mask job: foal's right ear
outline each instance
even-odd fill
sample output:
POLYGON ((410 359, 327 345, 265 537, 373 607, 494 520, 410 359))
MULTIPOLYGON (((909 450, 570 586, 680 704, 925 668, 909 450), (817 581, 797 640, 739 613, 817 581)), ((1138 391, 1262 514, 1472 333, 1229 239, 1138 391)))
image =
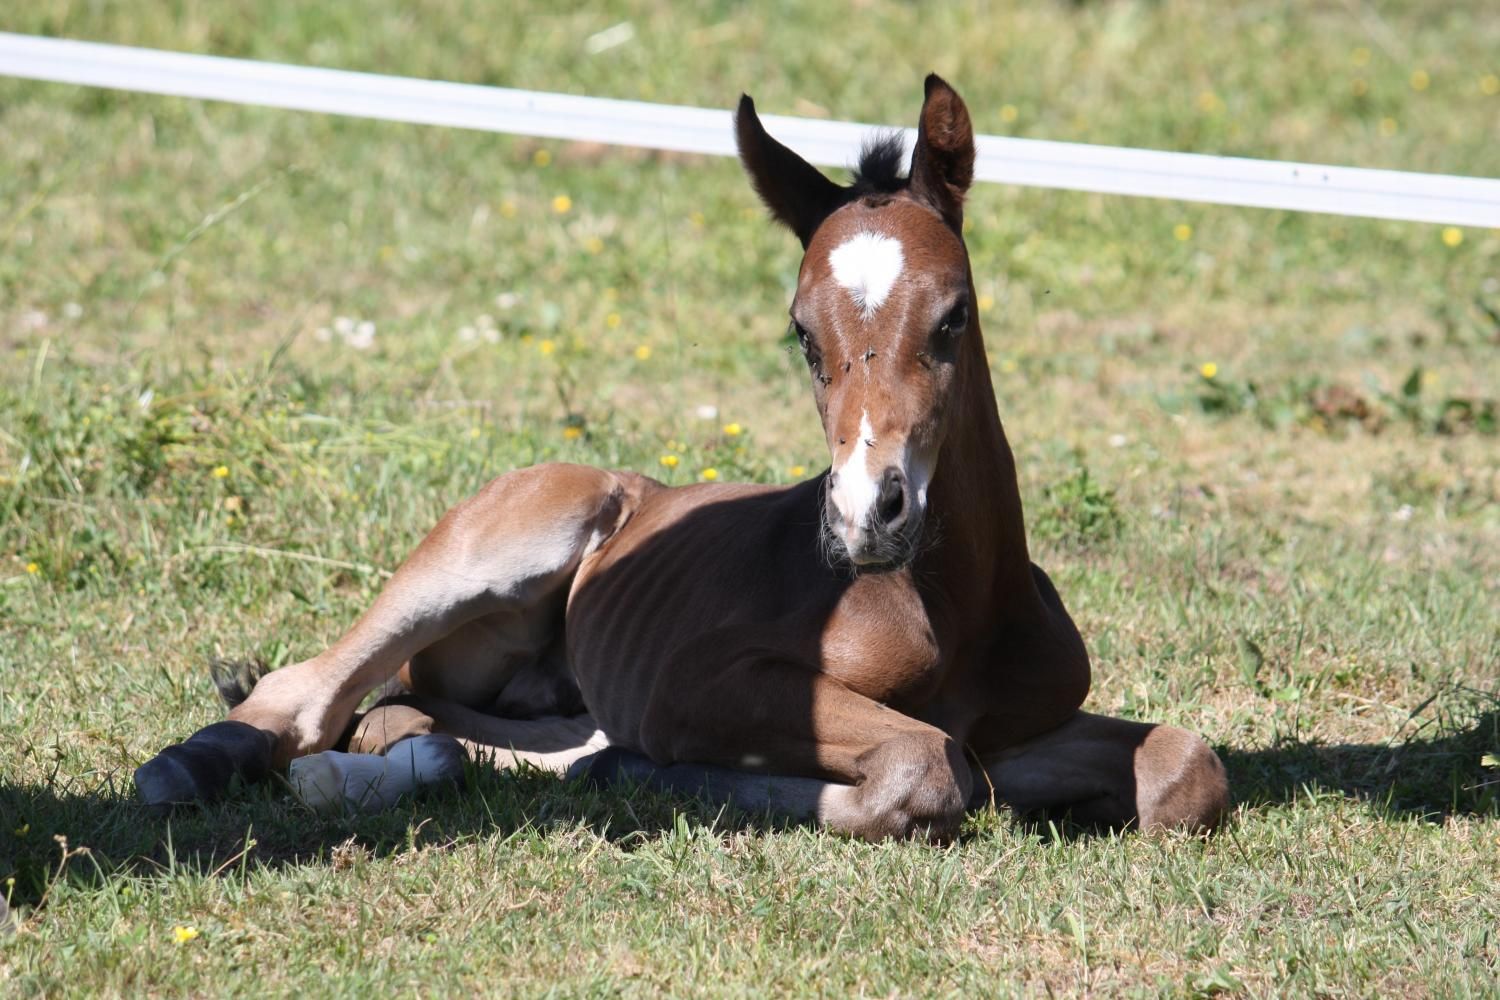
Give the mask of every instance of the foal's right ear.
POLYGON ((742 95, 735 117, 735 129, 739 156, 756 190, 775 218, 793 231, 805 249, 819 225, 845 199, 845 189, 827 178, 798 155, 771 137, 765 130, 756 113, 753 101, 748 95, 742 95))

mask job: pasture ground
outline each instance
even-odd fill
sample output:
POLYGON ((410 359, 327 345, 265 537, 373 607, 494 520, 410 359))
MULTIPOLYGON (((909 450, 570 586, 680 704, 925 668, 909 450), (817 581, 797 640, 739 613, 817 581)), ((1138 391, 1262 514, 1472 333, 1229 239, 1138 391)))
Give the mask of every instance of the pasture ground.
MULTIPOLYGON (((866 845, 654 796, 592 793, 543 777, 476 774, 467 793, 438 795, 378 817, 319 819, 270 786, 165 819, 136 806, 128 776, 138 761, 219 715, 204 665, 215 654, 289 663, 328 643, 446 507, 505 469, 551 458, 630 467, 679 483, 710 474, 782 482, 820 468, 821 435, 783 324, 796 242, 767 224, 733 163, 0 80, 0 876, 18 928, 0 941, 0 991, 10 995, 106 994, 1024 994, 1493 995, 1500 989, 1500 462, 1500 233, 992 187, 973 192, 969 238, 1001 409, 1019 458, 1034 548, 1077 617, 1096 659, 1092 708, 1203 731, 1228 762, 1238 806, 1218 837, 1142 839, 1024 826, 1003 812, 977 815, 954 846, 866 845)), ((957 83, 983 132, 1494 176, 1500 173, 1500 19, 1448 0, 1329 4, 1096 3, 779 5, 608 3, 591 12, 442 0, 411 5, 37 0, 0 11, 0 28, 515 86, 718 106, 750 89, 765 111, 912 123, 928 68, 957 83), (590 56, 585 39, 628 19, 630 41, 590 56)))

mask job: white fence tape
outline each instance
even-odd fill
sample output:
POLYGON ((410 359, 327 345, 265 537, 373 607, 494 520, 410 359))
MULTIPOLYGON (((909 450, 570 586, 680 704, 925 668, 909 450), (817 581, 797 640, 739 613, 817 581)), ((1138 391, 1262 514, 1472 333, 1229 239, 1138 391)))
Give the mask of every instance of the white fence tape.
MULTIPOLYGON (((726 111, 479 86, 0 33, 0 75, 377 119, 716 155, 734 155, 731 119, 726 111)), ((980 135, 977 179, 1001 183, 1243 206, 1460 225, 1500 227, 1500 180, 1259 160, 980 135)), ((767 130, 815 164, 844 167, 854 161, 859 144, 873 125, 764 115, 767 130)), ((970 91, 970 101, 985 98, 970 91)))

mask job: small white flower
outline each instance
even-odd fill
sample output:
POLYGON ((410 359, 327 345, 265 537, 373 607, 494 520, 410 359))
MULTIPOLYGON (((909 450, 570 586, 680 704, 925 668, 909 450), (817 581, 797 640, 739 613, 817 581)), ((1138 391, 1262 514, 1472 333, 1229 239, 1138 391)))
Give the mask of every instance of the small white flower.
POLYGON ((489 344, 497 344, 500 339, 500 334, 499 330, 493 327, 482 329, 481 335, 485 342, 489 344))
POLYGON ((695 411, 697 418, 705 420, 716 420, 719 412, 717 407, 709 404, 705 404, 697 407, 695 411))
POLYGON ((460 342, 470 343, 477 339, 477 332, 474 326, 466 325, 459 328, 457 332, 457 336, 460 342))
POLYGON ((45 312, 33 309, 22 313, 19 320, 20 328, 27 333, 41 330, 48 326, 49 320, 45 312))
POLYGON ((512 308, 518 304, 521 298, 519 294, 512 292, 499 293, 495 298, 495 304, 499 309, 508 310, 512 308))
POLYGON ((1108 441, 1111 447, 1118 448, 1124 447, 1129 441, 1128 437, 1123 434, 1118 433, 1110 435, 1108 441))
POLYGON ((366 320, 358 323, 353 332, 345 337, 346 345, 356 350, 364 350, 370 348, 373 344, 376 332, 376 328, 373 322, 366 320))
POLYGON ((82 306, 75 302, 68 302, 63 307, 63 315, 70 320, 76 320, 82 317, 84 311, 82 306))
POLYGON ((333 336, 332 331, 329 327, 324 326, 316 329, 314 335, 315 339, 320 342, 326 343, 331 341, 333 336))
POLYGON ((1411 520, 1414 514, 1414 508, 1409 504, 1404 504, 1393 513, 1392 518, 1397 521, 1402 522, 1406 522, 1411 520))
POLYGON ((346 337, 354 332, 356 323, 354 319, 346 316, 336 316, 333 322, 333 330, 342 337, 346 337))
POLYGON ((489 314, 481 314, 475 321, 477 326, 481 329, 490 329, 495 327, 495 320, 493 316, 489 314))

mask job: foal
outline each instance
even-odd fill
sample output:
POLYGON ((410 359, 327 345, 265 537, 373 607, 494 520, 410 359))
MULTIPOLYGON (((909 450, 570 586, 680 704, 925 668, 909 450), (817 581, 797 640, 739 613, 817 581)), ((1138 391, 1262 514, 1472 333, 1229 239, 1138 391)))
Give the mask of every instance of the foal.
POLYGON ((567 465, 529 467, 499 477, 443 518, 347 634, 315 657, 264 676, 223 721, 155 757, 136 773, 142 797, 157 804, 214 796, 237 774, 251 779, 288 764, 326 786, 353 772, 343 754, 321 754, 348 738, 350 749, 381 752, 409 736, 441 733, 561 770, 574 762, 602 779, 626 772, 647 781, 813 818, 831 828, 866 838, 951 835, 969 805, 993 796, 1019 810, 1067 812, 1084 821, 1152 828, 1214 826, 1228 802, 1224 768, 1203 739, 1186 731, 1081 713, 1091 674, 1084 644, 1047 576, 1029 560, 1012 454, 1000 422, 977 318, 961 219, 975 154, 969 113, 947 83, 930 75, 908 177, 899 175, 900 142, 870 145, 851 186, 836 185, 765 132, 747 96, 735 116, 740 157, 763 201, 805 248, 791 314, 826 437, 832 468, 793 487, 705 484, 670 488, 638 474, 567 465), (362 697, 393 677, 403 691, 348 729, 362 697))

